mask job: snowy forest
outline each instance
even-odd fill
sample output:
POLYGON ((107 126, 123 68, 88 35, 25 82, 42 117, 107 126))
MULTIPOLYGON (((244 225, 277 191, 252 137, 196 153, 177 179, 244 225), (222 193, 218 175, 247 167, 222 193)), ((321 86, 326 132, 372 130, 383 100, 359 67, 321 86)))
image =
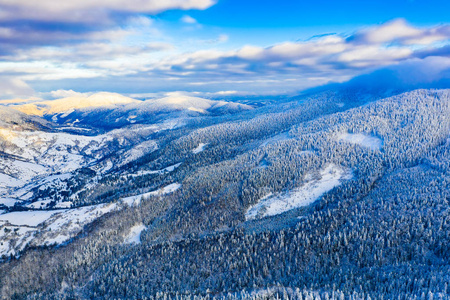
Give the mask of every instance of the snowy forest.
MULTIPOLYGON (((41 139, 49 145, 45 153, 33 154, 33 163, 67 169, 59 172, 52 168, 53 181, 34 176, 34 185, 18 184, 5 187, 0 204, 0 242, 3 255, 0 264, 0 297, 7 299, 409 299, 448 299, 450 290, 450 90, 416 90, 407 92, 371 93, 345 89, 296 96, 269 103, 215 111, 205 115, 193 111, 165 110, 160 117, 147 121, 160 127, 148 129, 145 116, 137 116, 138 123, 121 123, 120 128, 110 128, 113 117, 97 118, 100 114, 111 115, 103 110, 73 112, 65 116, 29 117, 21 114, 2 116, 2 122, 15 125, 16 135, 42 132, 41 139), (41 224, 20 223, 21 213, 47 213, 41 224), (49 150, 64 148, 69 154, 59 160, 47 162, 49 150), (61 133, 67 141, 77 135, 77 143, 54 142, 61 133), (78 164, 73 168, 67 162, 77 153, 78 164), (74 218, 83 209, 90 214, 84 219, 74 218), (99 123, 89 127, 94 116, 99 123), (80 123, 68 129, 76 118, 80 123), (46 140, 43 133, 53 137, 46 140)), ((18 142, 0 132, 0 147, 2 172, 12 169, 12 161, 28 157, 17 151, 18 142)))

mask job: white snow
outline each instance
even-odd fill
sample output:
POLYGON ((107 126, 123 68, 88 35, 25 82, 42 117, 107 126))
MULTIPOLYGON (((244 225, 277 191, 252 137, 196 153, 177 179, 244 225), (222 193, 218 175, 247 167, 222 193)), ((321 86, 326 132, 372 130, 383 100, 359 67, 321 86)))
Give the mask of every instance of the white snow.
MULTIPOLYGON (((75 170, 87 166, 98 174, 93 176, 87 184, 93 188, 103 174, 123 163, 129 162, 157 149, 157 141, 149 140, 143 140, 153 133, 173 129, 177 127, 184 126, 186 121, 182 118, 167 120, 158 124, 144 125, 135 125, 110 131, 104 134, 95 136, 87 136, 62 132, 52 132, 24 130, 20 127, 0 127, 0 139, 4 147, 3 152, 13 155, 9 157, 5 156, 0 157, 0 200, 9 206, 13 206, 17 202, 34 200, 35 192, 49 189, 56 192, 45 198, 37 199, 43 201, 49 200, 61 201, 61 191, 67 191, 67 182, 72 176, 76 175, 75 170), (113 150, 116 154, 105 160, 105 156, 110 155, 113 150), (62 175, 53 175, 62 173, 62 175)), ((42 208, 46 203, 40 203, 30 204, 29 208, 42 208)), ((157 170, 158 174, 173 171, 169 167, 163 170, 157 170)), ((62 205, 56 204, 57 208, 67 208, 71 205, 67 203, 62 205)), ((71 194, 70 199, 75 199, 79 193, 71 194)))
POLYGON ((195 154, 201 153, 200 152, 204 151, 205 146, 209 145, 208 144, 202 143, 200 143, 196 148, 191 151, 195 154))
POLYGON ((23 184, 23 182, 12 177, 8 175, 0 173, 0 187, 4 188, 5 187, 14 187, 19 186, 23 184))
POLYGON ((274 136, 265 140, 260 146, 260 147, 264 147, 268 145, 276 144, 278 142, 286 140, 291 139, 291 137, 288 132, 283 132, 285 133, 281 133, 274 136))
POLYGON ((14 225, 37 226, 42 223, 49 219, 53 215, 62 212, 61 210, 52 210, 50 211, 27 211, 13 212, 0 215, 0 225, 2 222, 14 225))
POLYGON ((46 245, 59 244, 64 242, 76 235, 82 230, 83 226, 92 222, 96 219, 103 215, 116 209, 118 205, 114 204, 102 204, 72 209, 64 210, 58 215, 56 215, 45 222, 44 230, 42 230, 42 235, 39 239, 35 241, 36 245, 46 245))
POLYGON ((158 194, 167 194, 172 193, 181 188, 181 184, 177 183, 173 183, 173 184, 168 185, 161 189, 157 192, 155 193, 158 194))
MULTIPOLYGON (((167 95, 167 97, 156 99, 152 99, 144 101, 136 106, 141 111, 147 111, 147 112, 171 109, 172 110, 187 110, 205 113, 209 110, 220 109, 223 111, 232 111, 249 110, 253 107, 243 104, 230 102, 220 101, 211 100, 197 97, 193 97, 185 95, 181 93, 174 92, 167 95)), ((134 104, 126 106, 130 107, 134 104)))
MULTIPOLYGON (((55 189, 59 189, 63 190, 66 186, 66 182, 64 181, 72 176, 69 172, 65 174, 53 175, 45 177, 41 176, 36 176, 31 179, 26 180, 30 183, 23 182, 19 189, 17 186, 10 185, 3 189, 0 182, 0 203, 3 203, 8 206, 14 206, 15 203, 18 202, 29 200, 32 198, 33 194, 32 190, 36 189, 43 190, 47 188, 55 189)), ((45 208, 45 205, 51 202, 51 199, 42 199, 41 201, 35 202, 27 205, 27 207, 36 209, 45 208)))
POLYGON ((16 255, 19 251, 23 250, 32 238, 33 228, 12 226, 0 226, 0 257, 4 255, 7 256, 12 255, 16 255))
POLYGON ((181 165, 181 163, 177 163, 179 164, 172 165, 163 169, 159 170, 143 170, 138 172, 134 174, 130 174, 124 175, 124 177, 131 176, 131 177, 135 177, 147 175, 152 174, 161 174, 168 173, 173 171, 181 165))
POLYGON ((70 208, 72 206, 72 202, 70 201, 64 201, 57 203, 55 206, 55 208, 70 208))
POLYGON ((277 215, 293 209, 309 205, 318 199, 324 194, 342 183, 343 180, 348 180, 352 178, 352 174, 350 170, 346 170, 333 164, 331 164, 318 173, 311 173, 306 176, 307 182, 302 186, 292 191, 282 194, 273 195, 269 194, 263 198, 255 205, 249 208, 245 214, 246 220, 250 220, 270 216, 277 215))
POLYGON ((174 183, 169 185, 168 185, 158 190, 134 196, 128 197, 122 199, 122 202, 128 205, 128 206, 132 206, 139 205, 142 198, 146 198, 151 196, 162 195, 172 193, 179 189, 182 185, 178 183, 174 183))
POLYGON ((129 233, 125 238, 124 243, 134 243, 138 244, 141 242, 140 238, 142 231, 144 231, 146 229, 146 225, 145 227, 142 223, 137 225, 136 225, 131 228, 129 233))
POLYGON ((114 139, 114 136, 108 134, 96 136, 83 136, 59 132, 59 133, 36 131, 31 132, 27 131, 17 131, 7 128, 0 128, 0 138, 8 142, 11 146, 7 147, 4 152, 18 156, 29 162, 24 162, 16 161, 12 162, 2 159, 0 161, 0 167, 10 166, 20 170, 21 178, 28 179, 38 175, 49 174, 56 172, 68 173, 89 163, 85 157, 87 155, 96 157, 94 154, 103 150, 106 144, 114 139))
MULTIPOLYGON (((43 210, 33 211, 23 211, 0 214, 0 257, 3 255, 16 255, 28 245, 37 246, 61 244, 66 242, 80 233, 86 225, 105 214, 118 209, 117 203, 102 204, 70 209, 63 209, 47 211, 43 210)), ((141 195, 126 198, 121 201, 126 204, 131 205, 138 204, 142 196, 162 195, 174 192, 182 186, 178 183, 173 183, 158 190, 141 195)), ((141 223, 131 228, 129 235, 126 238, 126 242, 133 243, 139 243, 140 239, 140 233, 146 228, 141 223)), ((65 205, 69 206, 71 202, 61 202, 61 206, 65 205)))
MULTIPOLYGON (((18 201, 29 200, 33 195, 30 191, 36 188, 45 189, 49 187, 53 189, 64 189, 64 181, 72 176, 71 172, 87 165, 95 167, 97 162, 102 160, 103 156, 109 154, 109 144, 115 140, 121 145, 131 145, 135 143, 136 137, 144 137, 154 132, 171 129, 182 124, 180 120, 169 120, 163 123, 146 126, 135 126, 131 129, 122 129, 114 130, 102 135, 94 136, 87 136, 58 132, 30 131, 24 131, 14 128, 0 128, 0 140, 6 141, 5 153, 13 155, 19 159, 0 157, 0 198, 17 198, 18 201), (65 173, 62 175, 51 175, 56 173, 65 173)), ((141 143, 127 151, 123 154, 122 165, 157 149, 157 141, 149 140, 141 143)), ((115 166, 109 159, 98 172, 104 173, 115 166)))
POLYGON ((47 206, 53 200, 42 200, 38 201, 31 203, 25 206, 27 207, 35 209, 45 209, 47 206))
MULTIPOLYGON (((171 110, 175 111, 184 110, 190 110, 205 113, 209 110, 218 109, 222 111, 234 111, 249 110, 253 107, 243 104, 228 102, 211 100, 197 97, 193 97, 177 92, 170 93, 165 97, 157 99, 150 99, 145 101, 141 101, 120 95, 120 94, 102 92, 91 95, 82 94, 60 99, 48 101, 35 101, 31 103, 18 103, 10 107, 27 114, 42 116, 46 114, 50 114, 59 115, 63 117, 68 115, 75 110, 84 110, 82 111, 93 110, 102 107, 114 109, 119 112, 133 112, 137 111, 146 113, 171 110)), ((131 121, 137 117, 134 113, 127 118, 131 121)))
POLYGON ((172 172, 173 171, 181 165, 181 163, 176 163, 178 164, 172 165, 170 166, 162 170, 162 171, 167 172, 165 171, 170 172, 172 172))
POLYGON ((14 206, 14 205, 18 200, 14 198, 10 198, 6 197, 7 198, 1 198, 0 196, 0 204, 2 204, 8 207, 10 207, 14 206))
POLYGON ((139 158, 144 156, 145 155, 155 151, 158 149, 158 144, 153 140, 149 140, 139 144, 126 152, 125 152, 123 160, 122 160, 118 166, 122 166, 139 158))
POLYGON ((205 113, 207 112, 203 109, 193 107, 189 107, 188 110, 197 112, 201 113, 205 113))
POLYGON ((383 142, 381 139, 375 136, 359 133, 354 134, 350 133, 343 133, 339 135, 338 135, 337 139, 340 140, 354 144, 357 144, 370 149, 373 150, 379 150, 382 148, 383 142))
POLYGON ((84 226, 94 221, 94 220, 107 213, 117 209, 117 204, 102 204, 72 209, 64 209, 49 211, 26 211, 6 213, 0 215, 0 256, 13 254, 15 255, 24 249, 28 245, 38 246, 60 244, 66 242, 81 232, 84 226))
POLYGON ((34 115, 55 114, 62 113, 61 117, 65 117, 76 109, 84 109, 100 107, 115 107, 118 105, 122 105, 133 103, 140 103, 141 101, 126 97, 119 94, 102 92, 91 95, 80 95, 54 100, 37 102, 21 105, 11 107, 27 114, 34 115))

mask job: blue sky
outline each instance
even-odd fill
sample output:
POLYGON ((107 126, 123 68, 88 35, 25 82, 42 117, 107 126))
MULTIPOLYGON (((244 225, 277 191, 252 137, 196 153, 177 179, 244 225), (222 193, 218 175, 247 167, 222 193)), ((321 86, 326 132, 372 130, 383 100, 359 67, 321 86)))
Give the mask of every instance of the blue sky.
POLYGON ((32 97, 53 98, 79 93, 102 91, 118 92, 144 98, 175 91, 182 91, 207 96, 250 94, 278 94, 291 93, 331 82, 341 82, 383 68, 420 65, 419 70, 430 69, 435 77, 447 73, 450 66, 450 1, 430 0, 329 1, 324 0, 300 1, 174 0, 89 0, 67 1, 45 0, 0 0, 0 98, 25 98, 32 97))

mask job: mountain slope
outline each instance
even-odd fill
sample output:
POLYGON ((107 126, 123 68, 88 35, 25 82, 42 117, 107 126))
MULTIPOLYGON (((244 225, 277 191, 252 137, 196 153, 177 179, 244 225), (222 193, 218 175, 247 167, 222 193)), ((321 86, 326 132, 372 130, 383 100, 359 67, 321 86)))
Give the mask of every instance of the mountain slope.
MULTIPOLYGON (((114 206, 93 223, 84 223, 84 229, 67 227, 64 216, 78 213, 70 210, 31 228, 11 223, 2 224, 5 240, 23 254, 18 262, 7 262, 0 265, 0 272, 7 275, 0 279, 2 296, 57 298, 66 296, 78 298, 142 298, 148 296, 175 297, 181 292, 186 295, 223 298, 274 297, 285 294, 295 298, 318 295, 324 298, 357 297, 413 298, 432 293, 444 297, 450 293, 446 285, 450 271, 449 200, 450 168, 450 90, 418 90, 368 103, 370 95, 360 99, 337 93, 323 93, 280 104, 283 108, 270 106, 237 113, 233 117, 217 116, 212 123, 202 116, 195 122, 169 127, 160 132, 146 132, 127 146, 115 148, 120 154, 107 159, 112 165, 108 172, 89 166, 96 173, 77 173, 71 180, 82 183, 73 206, 86 205, 86 210, 94 209, 97 205, 114 206), (53 233, 77 236, 71 243, 59 248, 27 250, 25 241, 34 231, 39 238, 29 245, 40 246, 49 237, 49 227, 53 233), (61 229, 51 227, 57 221, 61 229)), ((119 136, 141 127, 125 127, 117 131, 119 136)), ((191 99, 180 101, 185 109, 192 105, 191 99)), ((0 218, 6 220, 10 214, 4 213, 0 218)))

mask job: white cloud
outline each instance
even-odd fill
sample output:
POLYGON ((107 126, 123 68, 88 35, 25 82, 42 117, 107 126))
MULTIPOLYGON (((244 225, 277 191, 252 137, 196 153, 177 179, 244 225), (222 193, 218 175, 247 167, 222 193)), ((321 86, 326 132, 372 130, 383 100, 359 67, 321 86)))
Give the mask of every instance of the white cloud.
POLYGON ((1 91, 0 95, 0 99, 4 98, 3 99, 11 97, 26 98, 34 95, 35 91, 26 83, 22 79, 18 78, 0 77, 0 89, 1 91))
POLYGON ((421 48, 409 46, 412 42, 422 43, 426 40, 450 41, 450 31, 444 26, 418 29, 410 26, 403 20, 396 20, 386 24, 361 31, 356 33, 350 38, 344 38, 338 35, 329 35, 305 42, 286 42, 271 46, 266 48, 248 45, 234 51, 202 50, 166 58, 155 64, 150 69, 165 71, 177 70, 179 76, 190 75, 194 73, 200 73, 229 75, 266 76, 276 74, 287 74, 302 73, 318 78, 325 77, 334 73, 344 73, 348 70, 359 69, 369 69, 396 63, 413 57, 421 48), (433 37, 426 36, 426 33, 434 33, 433 37), (396 41, 401 41, 402 43, 390 44, 396 41))
MULTIPOLYGON (((338 35, 328 35, 302 42, 286 42, 266 47, 248 45, 235 50, 221 50, 215 45, 228 40, 228 35, 219 35, 214 43, 203 42, 195 44, 193 52, 184 52, 183 44, 157 32, 155 37, 150 33, 154 25, 152 20, 147 18, 135 18, 129 25, 117 30, 110 30, 105 39, 101 39, 101 33, 95 33, 96 36, 82 42, 69 45, 58 45, 21 50, 14 55, 4 56, 4 61, 0 63, 0 74, 7 75, 24 83, 28 81, 48 81, 76 79, 94 85, 97 81, 115 88, 118 84, 122 84, 124 90, 130 87, 130 92, 135 93, 177 89, 200 90, 204 93, 220 93, 220 91, 232 91, 238 93, 243 91, 262 90, 266 91, 302 89, 334 81, 340 82, 361 74, 385 66, 398 64, 416 57, 421 59, 431 56, 445 56, 449 54, 450 31, 449 27, 443 26, 420 28, 412 27, 400 19, 386 24, 359 31, 350 37, 345 37, 338 35), (132 86, 142 86, 131 91, 132 86), (178 48, 167 42, 174 42, 178 48)), ((63 88, 83 90, 69 85, 63 88)), ((97 89, 108 90, 107 86, 103 86, 97 89)), ((55 90, 63 87, 54 86, 55 90)))
POLYGON ((415 37, 421 34, 421 30, 413 28, 406 24, 404 20, 400 19, 389 22, 381 26, 373 28, 364 33, 365 41, 371 43, 380 43, 391 42, 396 40, 408 38, 415 37))
POLYGON ((225 34, 221 34, 221 36, 220 34, 217 40, 218 43, 223 43, 228 41, 229 40, 229 36, 225 34))
POLYGON ((204 42, 206 44, 211 44, 209 45, 216 44, 221 44, 227 42, 229 40, 229 36, 225 34, 220 34, 217 38, 203 41, 200 42, 204 42))
POLYGON ((233 95, 238 94, 238 91, 232 90, 230 91, 219 91, 213 94, 218 95, 233 95))
POLYGON ((59 89, 61 90, 52 91, 49 93, 48 93, 52 98, 57 99, 72 97, 83 97, 91 95, 93 93, 82 93, 71 90, 65 90, 59 89))
POLYGON ((102 77, 106 75, 105 70, 96 69, 98 70, 85 68, 81 65, 67 62, 65 63, 55 63, 48 61, 35 61, 31 62, 0 62, 0 74, 8 74, 12 78, 16 78, 18 83, 34 80, 54 80, 67 79, 90 78, 102 77))
POLYGON ((169 51, 175 48, 171 44, 160 42, 153 42, 142 45, 126 45, 103 42, 91 42, 71 46, 55 47, 42 47, 25 50, 20 51, 13 56, 3 57, 10 61, 26 60, 41 61, 50 60, 54 62, 64 62, 69 61, 74 62, 85 63, 87 66, 91 60, 100 61, 106 58, 111 61, 117 58, 126 57, 131 57, 135 55, 139 55, 163 51, 169 51))
POLYGON ((38 1, 22 0, 0 0, 0 17, 4 20, 22 20, 20 19, 35 20, 73 22, 84 22, 107 21, 110 12, 141 13, 157 13, 172 9, 180 9, 184 10, 195 9, 203 10, 215 4, 215 1, 211 0, 133 0, 124 1, 120 0, 88 0, 66 1, 42 0, 38 1))
POLYGON ((353 37, 356 42, 367 44, 369 43, 373 44, 394 43, 394 42, 406 45, 412 45, 416 44, 423 45, 431 44, 438 41, 448 40, 450 33, 450 27, 449 25, 430 28, 417 28, 410 25, 403 19, 397 19, 379 26, 373 27, 355 34, 353 37))
POLYGON ((389 64, 395 61, 411 57, 413 50, 406 48, 387 48, 372 46, 366 46, 362 47, 355 47, 350 50, 346 51, 339 55, 337 60, 341 62, 354 63, 359 63, 363 62, 372 63, 382 62, 384 64, 389 64))
POLYGON ((188 24, 196 24, 198 23, 197 20, 192 17, 188 15, 184 15, 181 19, 182 22, 188 24))

